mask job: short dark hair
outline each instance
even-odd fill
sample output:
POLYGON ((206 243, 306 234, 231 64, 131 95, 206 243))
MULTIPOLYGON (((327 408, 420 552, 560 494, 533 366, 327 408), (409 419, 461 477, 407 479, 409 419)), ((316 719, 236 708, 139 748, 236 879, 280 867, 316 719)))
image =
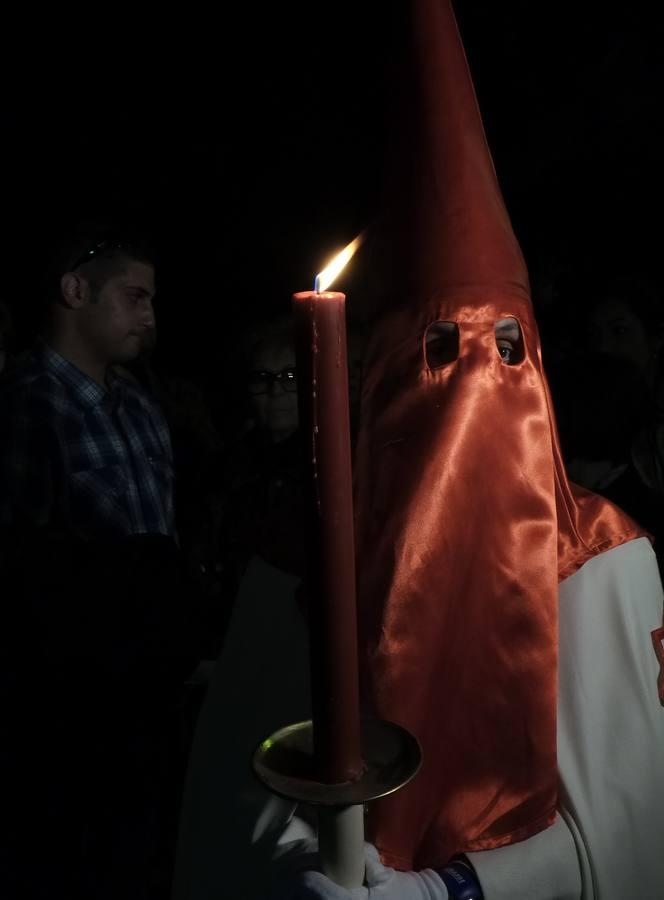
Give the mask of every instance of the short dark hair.
POLYGON ((66 272, 79 271, 85 275, 96 293, 116 271, 119 265, 133 260, 155 266, 155 254, 150 242, 144 232, 133 226, 123 226, 107 223, 87 222, 60 236, 44 274, 43 296, 49 303, 60 299, 60 280, 66 272))
POLYGON ((106 282, 117 273, 121 266, 131 261, 136 261, 148 264, 154 265, 152 258, 142 251, 124 243, 114 244, 110 241, 108 245, 95 250, 94 254, 73 266, 69 271, 82 272, 90 285, 92 293, 94 299, 106 282))

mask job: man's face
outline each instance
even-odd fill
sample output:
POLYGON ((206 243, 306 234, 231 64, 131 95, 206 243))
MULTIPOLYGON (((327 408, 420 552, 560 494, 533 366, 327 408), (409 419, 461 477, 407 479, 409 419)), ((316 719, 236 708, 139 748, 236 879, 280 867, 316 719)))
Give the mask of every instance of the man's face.
POLYGON ((119 364, 129 362, 138 356, 149 339, 150 333, 155 329, 155 320, 152 302, 155 293, 154 270, 150 264, 130 260, 125 263, 104 283, 95 296, 89 299, 81 311, 81 330, 86 341, 99 360, 106 364, 119 364))

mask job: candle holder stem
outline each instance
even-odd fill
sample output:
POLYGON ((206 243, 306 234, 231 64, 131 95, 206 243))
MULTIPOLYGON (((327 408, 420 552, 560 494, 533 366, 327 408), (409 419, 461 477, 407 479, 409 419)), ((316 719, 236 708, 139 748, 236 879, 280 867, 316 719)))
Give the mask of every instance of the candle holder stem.
POLYGON ((350 889, 362 886, 365 876, 364 845, 364 806, 360 804, 343 807, 321 807, 318 811, 318 830, 319 850, 322 872, 339 886, 350 889))

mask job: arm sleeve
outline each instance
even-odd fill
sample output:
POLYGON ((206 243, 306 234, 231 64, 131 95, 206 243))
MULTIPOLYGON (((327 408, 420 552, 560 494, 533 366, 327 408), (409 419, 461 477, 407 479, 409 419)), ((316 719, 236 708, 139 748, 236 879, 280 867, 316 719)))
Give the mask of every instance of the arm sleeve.
POLYGON ((468 853, 467 857, 475 870, 483 890, 485 900, 578 900, 582 897, 587 900, 587 896, 582 893, 582 869, 574 837, 564 819, 558 815, 554 824, 544 831, 524 841, 492 850, 468 853))

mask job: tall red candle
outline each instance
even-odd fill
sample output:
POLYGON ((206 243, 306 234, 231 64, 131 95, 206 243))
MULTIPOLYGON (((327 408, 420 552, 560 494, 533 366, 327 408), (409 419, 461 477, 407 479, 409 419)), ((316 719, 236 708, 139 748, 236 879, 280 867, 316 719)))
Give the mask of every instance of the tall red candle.
POLYGON ((296 357, 300 420, 306 477, 307 503, 306 528, 309 545, 309 563, 307 579, 308 610, 311 642, 312 710, 315 756, 321 780, 331 783, 349 781, 359 777, 363 769, 360 735, 352 485, 345 313, 345 295, 334 292, 301 292, 292 296, 296 327, 296 357))

